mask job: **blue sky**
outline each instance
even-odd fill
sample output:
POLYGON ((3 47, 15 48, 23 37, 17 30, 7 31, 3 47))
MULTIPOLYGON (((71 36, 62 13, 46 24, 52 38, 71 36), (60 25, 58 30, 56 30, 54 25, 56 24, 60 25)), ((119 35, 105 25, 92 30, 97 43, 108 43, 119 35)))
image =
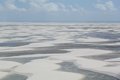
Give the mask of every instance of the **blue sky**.
POLYGON ((103 21, 107 22, 111 21, 116 22, 114 21, 120 22, 120 4, 119 6, 120 0, 0 0, 0 21, 4 21, 19 22, 83 22, 92 21, 99 22, 103 21))

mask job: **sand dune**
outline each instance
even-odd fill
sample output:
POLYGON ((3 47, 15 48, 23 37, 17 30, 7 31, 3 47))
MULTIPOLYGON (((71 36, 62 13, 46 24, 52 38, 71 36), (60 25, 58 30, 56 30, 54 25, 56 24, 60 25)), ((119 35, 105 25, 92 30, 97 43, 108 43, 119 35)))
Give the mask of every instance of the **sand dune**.
POLYGON ((25 78, 23 79, 30 80, 102 80, 115 80, 119 80, 120 78, 120 59, 119 61, 120 56, 119 51, 120 53, 120 47, 119 43, 120 39, 120 34, 119 30, 120 30, 119 26, 120 24, 97 24, 93 23, 87 24, 83 23, 85 24, 52 24, 51 25, 45 24, 43 25, 27 24, 27 27, 24 23, 23 25, 17 24, 14 26, 7 26, 3 24, 0 28, 0 80, 8 78, 8 74, 11 78, 10 73, 14 78, 14 74, 23 75, 27 77, 27 79, 25 78), (102 56, 103 59, 98 59, 102 56), (66 63, 71 63, 69 64, 66 63))

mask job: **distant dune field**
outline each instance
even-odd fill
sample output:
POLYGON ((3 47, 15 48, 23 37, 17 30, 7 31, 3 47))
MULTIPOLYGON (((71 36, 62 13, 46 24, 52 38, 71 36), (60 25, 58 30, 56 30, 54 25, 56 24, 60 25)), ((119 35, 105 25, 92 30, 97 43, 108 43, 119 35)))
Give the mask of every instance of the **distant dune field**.
POLYGON ((54 23, 35 23, 4 23, 0 23, 0 80, 119 80, 120 78, 120 24, 116 23, 83 23, 72 23, 70 24, 66 23, 62 24, 54 23))

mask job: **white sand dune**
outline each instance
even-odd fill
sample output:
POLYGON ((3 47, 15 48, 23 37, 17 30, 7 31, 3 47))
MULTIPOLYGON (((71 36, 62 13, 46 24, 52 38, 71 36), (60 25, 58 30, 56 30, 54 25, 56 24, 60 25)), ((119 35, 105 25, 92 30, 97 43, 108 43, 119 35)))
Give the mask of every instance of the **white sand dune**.
POLYGON ((88 38, 83 38, 77 39, 77 41, 82 42, 99 42, 106 41, 110 41, 107 39, 100 38, 90 37, 86 37, 88 38))
POLYGON ((87 52, 88 53, 91 53, 89 54, 88 55, 94 55, 107 54, 111 52, 111 51, 104 50, 90 49, 78 49, 78 52, 77 49, 72 49, 70 53, 58 55, 54 56, 56 55, 51 55, 49 58, 45 59, 40 59, 34 60, 21 66, 15 69, 17 70, 14 71, 21 73, 29 73, 33 74, 33 76, 27 79, 29 80, 33 80, 37 79, 35 80, 43 79, 48 80, 48 79, 52 80, 53 79, 57 79, 57 77, 49 77, 55 75, 61 78, 58 79, 63 79, 63 80, 65 79, 74 80, 78 80, 84 77, 83 76, 84 76, 86 76, 81 74, 80 73, 78 77, 78 74, 69 73, 67 72, 62 72, 56 70, 60 68, 60 66, 55 63, 59 63, 68 61, 72 62, 81 69, 85 69, 88 70, 102 73, 110 75, 117 76, 116 74, 120 74, 117 72, 120 72, 120 71, 116 69, 119 69, 119 66, 113 67, 115 66, 111 67, 106 66, 108 65, 112 65, 110 64, 112 63, 103 61, 88 59, 82 58, 79 56, 87 56, 87 52), (45 76, 47 75, 47 77, 43 77, 45 76), (78 79, 76 79, 76 78, 80 78, 78 79), (64 73, 64 78, 63 76, 64 73), (80 75, 81 75, 82 75, 81 77, 80 75), (77 77, 75 78, 73 77, 77 77), (44 76, 41 76, 42 75, 44 76))
POLYGON ((87 56, 98 55, 107 54, 111 54, 112 52, 113 51, 106 50, 94 49, 85 48, 81 49, 66 49, 71 52, 67 54, 70 54, 68 55, 79 56, 77 57, 83 56, 87 56))
POLYGON ((16 67, 16 71, 18 71, 24 73, 37 73, 45 71, 51 71, 57 69, 61 68, 60 67, 60 66, 55 64, 55 61, 45 60, 43 60, 39 59, 41 60, 36 60, 25 64, 17 68, 16 67), (31 68, 32 68, 32 69, 31 70, 31 68))
POLYGON ((78 67, 79 65, 79 68, 85 69, 93 71, 102 73, 117 77, 118 78, 120 78, 119 75, 120 71, 119 67, 120 69, 120 64, 117 63, 117 65, 114 63, 107 62, 94 60, 80 58, 76 61, 75 62, 75 63, 78 67), (109 65, 113 65, 114 66, 109 66, 109 65))
POLYGON ((14 68, 21 65, 21 64, 17 62, 7 61, 1 61, 0 59, 0 80, 1 80, 7 76, 8 75, 9 75, 11 71, 13 71, 14 68))
POLYGON ((57 59, 65 61, 67 60, 71 60, 69 61, 79 59, 80 57, 85 56, 100 55, 105 54, 111 54, 112 52, 113 51, 106 50, 92 49, 85 48, 83 49, 65 49, 71 52, 68 53, 59 55, 52 55, 48 58, 55 59, 57 59))
POLYGON ((9 73, 5 72, 0 72, 0 79, 1 79, 7 76, 9 73))
POLYGON ((115 42, 117 43, 112 43, 100 44, 101 45, 113 46, 120 46, 120 42, 115 42))
POLYGON ((17 70, 14 71, 21 73, 30 73, 33 75, 26 80, 42 80, 40 79, 45 80, 78 80, 84 78, 84 76, 85 75, 72 73, 59 71, 56 69, 58 69, 61 67, 55 63, 58 63, 62 61, 56 60, 49 60, 45 59, 41 60, 42 59, 38 60, 35 60, 31 62, 21 66, 15 69, 17 70))
POLYGON ((120 62, 120 58, 111 58, 113 59, 108 59, 104 61, 115 62, 120 62))
MULTIPOLYGON (((99 47, 100 46, 118 46, 120 45, 119 41, 118 43, 112 43, 111 41, 119 38, 115 37, 119 35, 120 28, 119 27, 120 24, 112 25, 114 24, 96 24, 90 23, 92 24, 88 24, 84 23, 86 24, 69 24, 69 26, 65 24, 64 27, 62 23, 62 26, 61 26, 57 24, 53 26, 54 25, 48 26, 48 24, 43 24, 46 26, 35 26, 30 24, 30 25, 26 27, 26 25, 22 24, 18 26, 10 26, 0 27, 0 53, 4 52, 21 51, 37 49, 41 47, 47 47, 56 46, 55 44, 57 44, 57 50, 59 48, 59 44, 68 43, 75 43, 75 44, 79 43, 84 44, 82 45, 87 44, 86 46, 90 44, 95 45, 99 47), (93 33, 99 32, 110 33, 112 33, 114 38, 116 39, 111 39, 112 37, 110 36, 107 34, 102 38, 101 37, 102 35, 95 37, 91 37, 84 34, 88 34, 92 32, 93 33), (30 42, 30 44, 29 44, 17 46, 16 47, 17 41, 19 45, 20 43, 18 42, 30 42), (103 38, 106 36, 108 35, 109 37, 108 38, 103 38), (12 42, 15 42, 16 44, 12 44, 12 42), (114 36, 114 32, 117 35, 114 36), (108 41, 110 43, 104 43, 108 41), (111 29, 113 32, 110 32, 111 29), (11 44, 9 46, 8 42, 9 43, 11 44)), ((87 56, 93 56, 106 55, 113 54, 114 51, 112 51, 108 48, 110 50, 103 50, 97 49, 96 50, 94 46, 92 48, 88 46, 90 48, 68 49, 62 49, 68 51, 68 53, 62 54, 36 54, 30 55, 12 56, 10 57, 6 55, 6 57, 0 57, 0 59, 4 59, 5 60, 7 58, 11 59, 16 58, 26 58, 39 57, 48 56, 48 58, 40 59, 33 60, 25 64, 17 63, 19 62, 10 61, 6 61, 0 60, 0 79, 7 76, 9 73, 9 71, 11 71, 22 74, 27 74, 27 73, 31 74, 28 78, 27 80, 81 80, 86 77, 85 75, 78 73, 80 74, 69 72, 60 71, 61 66, 56 63, 69 62, 73 63, 77 67, 81 69, 90 70, 88 71, 93 71, 110 75, 117 77, 120 73, 120 62, 119 64, 120 59, 119 58, 104 60, 106 61, 84 58, 87 56), (118 61, 117 63, 115 62, 114 64, 114 61, 118 61)), ((19 53, 15 53, 13 54, 17 54, 19 53)))
POLYGON ((1 79, 7 76, 9 73, 5 72, 0 72, 0 79, 1 79))
POLYGON ((1 49, 0 47, 0 52, 7 52, 18 51, 22 51, 33 50, 33 48, 29 48, 21 47, 9 47, 5 48, 7 47, 2 47, 1 49))
POLYGON ((21 64, 17 62, 7 61, 0 61, 0 70, 10 70, 15 67, 18 66, 22 65, 21 64))
POLYGON ((39 47, 46 47, 53 46, 54 45, 52 41, 48 41, 50 42, 37 43, 33 43, 26 45, 18 47, 0 47, 0 52, 4 52, 15 51, 23 51, 30 50, 34 50, 34 48, 39 47))
POLYGON ((58 71, 60 72, 56 71, 52 71, 48 72, 41 72, 41 74, 35 74, 31 77, 30 77, 26 80, 82 80, 84 77, 84 75, 72 73, 66 72, 62 72, 58 71))
POLYGON ((44 42, 40 43, 36 42, 38 43, 32 43, 28 45, 23 46, 23 48, 28 47, 34 48, 35 47, 46 47, 53 46, 53 42, 51 41, 47 41, 49 42, 44 42))

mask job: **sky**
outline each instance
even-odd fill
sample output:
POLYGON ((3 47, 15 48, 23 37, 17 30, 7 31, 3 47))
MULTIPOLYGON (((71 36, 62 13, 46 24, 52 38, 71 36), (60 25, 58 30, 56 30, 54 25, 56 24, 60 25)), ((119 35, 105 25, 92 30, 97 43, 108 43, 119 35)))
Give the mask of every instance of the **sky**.
POLYGON ((120 0, 0 0, 0 21, 3 22, 120 22, 120 0))

